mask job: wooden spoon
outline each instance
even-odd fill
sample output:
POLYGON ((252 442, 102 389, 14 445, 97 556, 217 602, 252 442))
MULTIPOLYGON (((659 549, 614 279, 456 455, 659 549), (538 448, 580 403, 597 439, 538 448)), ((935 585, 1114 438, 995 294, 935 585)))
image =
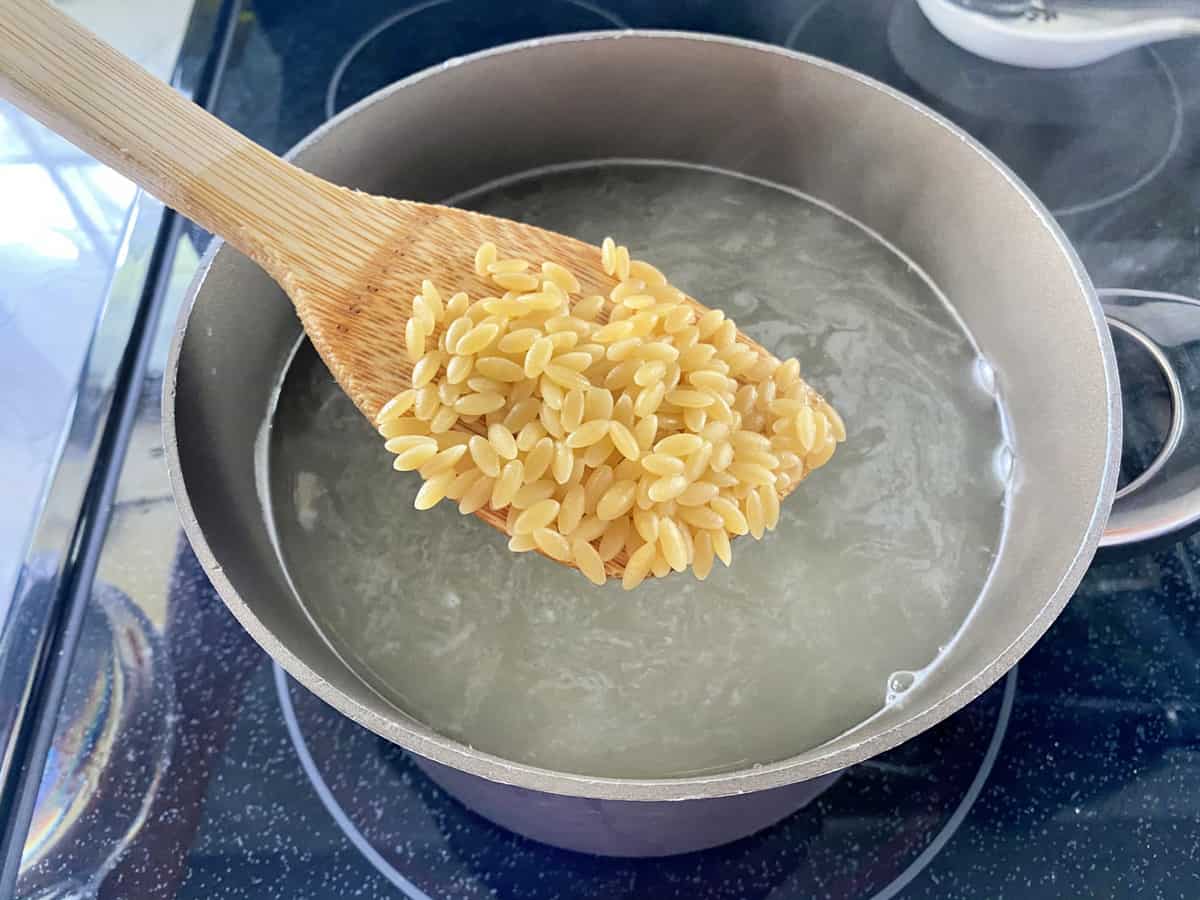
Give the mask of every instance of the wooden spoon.
MULTIPOLYGON (((599 248, 537 227, 458 209, 373 196, 330 183, 283 160, 216 119, 42 0, 1 0, 0 5, 0 94, 58 133, 254 260, 279 283, 294 305, 307 334, 336 379, 363 414, 373 421, 382 404, 410 384, 412 367, 403 348, 405 326, 424 277, 452 291, 465 290, 473 297, 494 293, 495 287, 474 273, 474 250, 485 241, 493 241, 505 255, 558 262, 576 273, 585 295, 608 294, 617 282, 602 273, 599 248)), ((476 514, 504 532, 505 514, 485 508, 476 514)), ((620 575, 625 559, 624 553, 606 565, 610 574, 620 575)), ((765 355, 766 351, 739 332, 738 340, 765 355)))

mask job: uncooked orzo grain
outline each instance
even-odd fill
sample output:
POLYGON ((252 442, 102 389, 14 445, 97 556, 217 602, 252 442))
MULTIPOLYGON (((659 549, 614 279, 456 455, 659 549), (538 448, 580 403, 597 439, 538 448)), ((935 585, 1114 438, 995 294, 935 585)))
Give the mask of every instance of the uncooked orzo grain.
POLYGON ((422 283, 403 337, 413 367, 412 384, 382 406, 375 421, 398 470, 417 470, 424 481, 414 504, 424 510, 449 497, 465 515, 488 506, 503 515, 514 552, 537 551, 575 567, 596 585, 606 582, 606 566, 624 554, 623 587, 633 589, 647 577, 691 568, 698 579, 706 579, 715 560, 731 564, 730 534, 760 538, 780 521, 780 497, 829 459, 846 434, 841 417, 801 378, 798 360, 781 361, 739 341, 736 327, 719 309, 698 313, 655 266, 631 258, 628 249, 607 237, 601 247, 600 266, 614 284, 608 296, 582 296, 577 274, 555 262, 501 257, 495 244, 483 243, 474 255, 474 272, 497 286, 493 295, 473 300, 463 291, 444 299, 430 279, 422 283))

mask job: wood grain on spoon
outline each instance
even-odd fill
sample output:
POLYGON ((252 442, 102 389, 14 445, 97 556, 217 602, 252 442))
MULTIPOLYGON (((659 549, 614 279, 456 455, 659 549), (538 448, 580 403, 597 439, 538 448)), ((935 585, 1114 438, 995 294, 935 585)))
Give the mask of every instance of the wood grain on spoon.
MULTIPOLYGON (((457 209, 373 196, 327 182, 284 161, 205 112, 42 0, 5 0, 0 6, 0 93, 40 121, 256 261, 280 284, 292 301, 311 340, 337 380, 362 413, 372 420, 385 401, 410 384, 412 365, 404 351, 404 329, 423 278, 478 298, 496 291, 473 271, 473 253, 484 240, 494 242, 504 254, 561 263, 578 277, 584 294, 608 294, 617 282, 602 273, 599 248, 540 228, 457 209)), ((476 515, 503 531, 505 514, 485 508, 476 515)), ((611 575, 623 571, 624 552, 606 566, 611 575)), ((739 333, 738 340, 764 354, 764 349, 739 333)))

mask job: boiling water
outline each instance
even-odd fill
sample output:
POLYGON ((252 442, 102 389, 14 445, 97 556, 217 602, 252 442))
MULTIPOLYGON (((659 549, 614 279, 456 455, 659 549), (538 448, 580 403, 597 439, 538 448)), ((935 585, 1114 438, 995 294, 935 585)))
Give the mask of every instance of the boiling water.
POLYGON ((462 204, 569 233, 596 244, 610 232, 703 302, 726 309, 749 335, 779 356, 799 356, 805 376, 837 406, 848 424, 848 441, 784 505, 780 526, 763 541, 737 540, 731 570, 718 566, 705 584, 678 574, 626 594, 615 582, 597 590, 576 573, 534 554, 511 555, 502 535, 444 502, 429 513, 412 510, 418 477, 394 474, 380 440, 335 385, 308 345, 301 346, 287 374, 270 432, 268 481, 280 550, 307 611, 341 655, 380 695, 438 731, 499 756, 553 769, 601 776, 666 777, 714 772, 778 760, 825 742, 871 715, 912 679, 906 672, 926 667, 956 632, 980 592, 1001 537, 1004 489, 993 462, 1003 444, 1000 415, 974 348, 938 294, 910 264, 861 228, 803 196, 731 175, 668 165, 609 164, 533 175, 465 197, 462 204))

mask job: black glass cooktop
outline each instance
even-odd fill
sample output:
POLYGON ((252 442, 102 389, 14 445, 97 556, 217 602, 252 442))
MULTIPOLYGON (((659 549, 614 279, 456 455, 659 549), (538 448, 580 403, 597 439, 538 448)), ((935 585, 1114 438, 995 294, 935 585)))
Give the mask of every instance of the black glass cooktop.
MULTIPOLYGON (((40 711, 55 727, 48 757, 28 774, 40 786, 24 845, 17 897, 188 898, 598 898, 832 898, 901 898, 1199 897, 1200 875, 1200 539, 1191 538, 1093 565, 1068 609, 1017 668, 964 711, 899 748, 849 770, 810 806, 759 835, 711 851, 660 860, 606 860, 550 849, 493 827, 435 788, 401 751, 338 715, 284 675, 231 620, 182 539, 163 467, 158 407, 165 350, 179 302, 206 236, 188 227, 172 232, 173 262, 148 300, 162 305, 129 409, 127 449, 104 463, 119 478, 59 707, 40 711)), ((636 27, 709 31, 775 43, 844 63, 906 91, 966 127, 1011 165, 1052 208, 1100 287, 1200 297, 1200 54, 1192 41, 1134 50, 1083 70, 1034 72, 987 63, 958 49, 932 30, 912 0, 769 0, 744 4, 693 0, 550 0, 513 4, 458 0, 400 4, 367 0, 346 4, 246 0, 229 15, 230 39, 214 51, 220 70, 213 106, 220 116, 274 150, 285 150, 330 116, 384 84, 451 57, 510 41, 568 31, 636 27)), ((1159 378, 1121 341, 1130 467, 1145 463, 1160 443, 1165 393, 1159 378)))

